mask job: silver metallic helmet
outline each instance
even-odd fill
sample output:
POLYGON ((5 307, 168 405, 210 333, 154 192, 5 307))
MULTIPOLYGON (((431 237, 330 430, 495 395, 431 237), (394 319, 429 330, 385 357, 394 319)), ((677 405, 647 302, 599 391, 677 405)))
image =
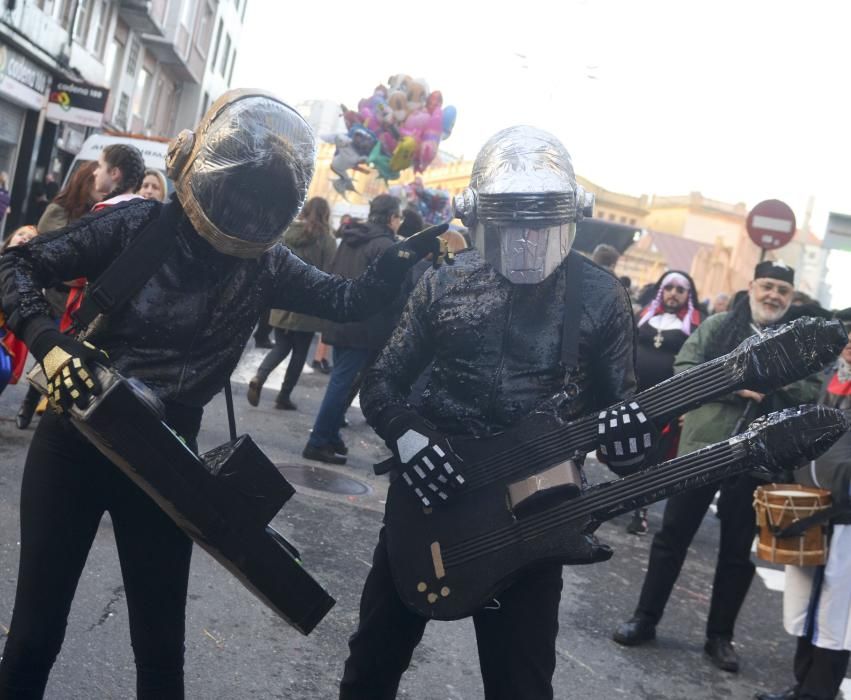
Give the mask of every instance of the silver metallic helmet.
POLYGON ((184 129, 170 145, 166 161, 169 176, 174 182, 178 199, 196 231, 220 252, 243 258, 257 257, 276 244, 303 205, 313 173, 315 156, 315 143, 312 130, 296 111, 271 94, 261 90, 240 89, 226 92, 211 106, 194 132, 184 129))
POLYGON ((577 185, 570 155, 560 141, 547 132, 528 126, 514 126, 498 132, 481 149, 474 164, 469 187, 454 199, 454 212, 471 230, 474 244, 487 262, 512 283, 539 284, 554 271, 568 255, 574 239, 577 221, 592 214, 594 197, 577 185))

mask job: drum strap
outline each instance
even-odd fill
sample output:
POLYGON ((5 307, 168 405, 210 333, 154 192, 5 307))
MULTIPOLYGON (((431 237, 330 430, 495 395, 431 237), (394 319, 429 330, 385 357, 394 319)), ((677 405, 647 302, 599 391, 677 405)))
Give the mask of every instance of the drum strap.
POLYGON ((851 513, 851 508, 844 504, 834 504, 824 509, 823 509, 812 515, 795 521, 789 525, 783 528, 772 526, 771 531, 777 538, 782 539, 801 536, 808 528, 827 522, 835 517, 851 513))

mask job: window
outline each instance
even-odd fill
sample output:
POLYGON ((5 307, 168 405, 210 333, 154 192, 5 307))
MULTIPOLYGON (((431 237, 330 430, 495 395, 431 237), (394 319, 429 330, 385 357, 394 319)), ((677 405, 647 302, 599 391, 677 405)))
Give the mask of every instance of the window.
POLYGON ((194 14, 195 4, 194 0, 184 0, 181 10, 180 17, 180 24, 181 24, 188 29, 191 27, 194 14))
POLYGON ((124 58, 125 46, 123 42, 116 36, 107 48, 104 61, 105 71, 105 76, 109 76, 110 85, 114 90, 118 85, 122 63, 124 58))
POLYGON ((149 87, 152 79, 152 75, 150 71, 143 67, 139 73, 134 92, 133 107, 133 114, 144 119, 145 113, 145 108, 147 104, 149 87))
POLYGON ((88 33, 92 41, 91 47, 94 54, 99 57, 103 55, 105 40, 110 16, 108 0, 98 0, 91 18, 91 26, 88 33))
POLYGON ((135 76, 140 50, 140 42, 133 37, 127 61, 126 72, 128 76, 135 76))
POLYGON ((224 48, 222 55, 219 71, 223 77, 226 75, 226 70, 229 57, 230 56, 231 42, 230 36, 226 33, 224 48))
POLYGON ((115 118, 116 125, 122 128, 126 129, 127 125, 127 121, 129 104, 129 96, 122 91, 116 111, 115 118))
POLYGON ((75 0, 61 0, 60 4, 56 6, 56 11, 55 15, 63 28, 68 29, 69 26, 72 20, 72 15, 75 5, 75 0))
POLYGON ((231 61, 229 73, 227 81, 228 87, 232 86, 231 85, 233 75, 234 67, 236 60, 237 53, 236 49, 234 49, 231 61))
POLYGON ((196 36, 195 43, 201 53, 206 57, 208 51, 210 46, 210 38, 212 29, 213 13, 208 4, 205 3, 197 31, 196 36))
POLYGON ((80 44, 85 44, 88 31, 88 23, 91 6, 91 0, 78 0, 77 11, 74 23, 73 36, 80 44))
POLYGON ((210 63, 211 69, 214 69, 218 58, 219 51, 223 28, 223 21, 224 20, 220 19, 217 32, 212 59, 210 63))

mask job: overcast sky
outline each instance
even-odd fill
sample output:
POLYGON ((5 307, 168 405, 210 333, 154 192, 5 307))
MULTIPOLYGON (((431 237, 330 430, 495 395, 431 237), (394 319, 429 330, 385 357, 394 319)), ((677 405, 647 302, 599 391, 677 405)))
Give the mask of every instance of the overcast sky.
MULTIPOLYGON (((769 197, 787 201, 802 222, 809 197, 815 197, 813 228, 821 236, 829 210, 851 213, 851 53, 848 42, 851 2, 717 1, 524 0, 510 3, 433 0, 417 3, 294 2, 290 0, 249 0, 234 78, 234 87, 257 86, 272 90, 293 104, 310 99, 332 99, 352 105, 395 72, 423 78, 459 111, 455 131, 441 148, 471 159, 486 139, 500 128, 526 122, 554 132, 571 152, 577 171, 606 188, 631 194, 683 194, 696 189, 709 197, 752 205, 769 197)), ((845 274, 844 301, 834 297, 836 305, 851 306, 851 275, 845 274)))

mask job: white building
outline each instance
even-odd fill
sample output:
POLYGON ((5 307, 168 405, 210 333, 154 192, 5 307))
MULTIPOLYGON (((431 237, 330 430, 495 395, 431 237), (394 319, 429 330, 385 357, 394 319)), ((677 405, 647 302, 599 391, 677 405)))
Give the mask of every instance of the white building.
POLYGON ((31 184, 51 172, 60 180, 91 128, 45 116, 45 105, 53 81, 81 81, 111 91, 103 111, 103 129, 170 139, 183 128, 192 128, 212 101, 230 87, 248 0, 18 0, 0 11, 0 169, 12 174, 12 211, 6 229, 25 221, 31 184))

